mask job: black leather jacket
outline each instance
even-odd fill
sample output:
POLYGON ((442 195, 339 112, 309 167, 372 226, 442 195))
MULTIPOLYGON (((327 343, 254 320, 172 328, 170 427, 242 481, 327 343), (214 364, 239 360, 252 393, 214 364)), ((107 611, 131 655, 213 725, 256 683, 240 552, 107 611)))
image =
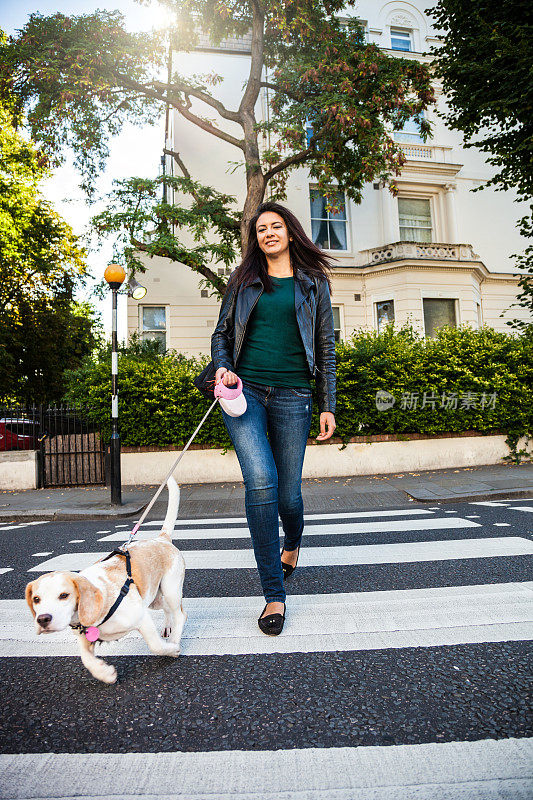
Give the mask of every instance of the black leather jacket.
MULTIPOLYGON (((310 372, 315 378, 318 395, 319 411, 335 413, 336 401, 336 369, 334 327, 329 288, 325 278, 314 278, 295 267, 295 304, 296 316, 310 372)), ((245 335, 247 323, 251 313, 264 289, 261 279, 257 278, 253 283, 236 291, 230 285, 223 298, 218 321, 211 338, 211 353, 215 370, 224 367, 238 374, 238 361, 245 335)))

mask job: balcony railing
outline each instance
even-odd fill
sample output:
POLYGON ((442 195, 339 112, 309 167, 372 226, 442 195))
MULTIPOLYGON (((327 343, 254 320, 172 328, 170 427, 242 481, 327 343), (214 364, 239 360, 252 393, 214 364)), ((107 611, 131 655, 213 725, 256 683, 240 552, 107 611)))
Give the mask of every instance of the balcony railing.
POLYGON ((472 244, 427 243, 407 242, 397 242, 380 247, 360 251, 360 266, 366 266, 400 260, 438 260, 461 261, 480 261, 480 257, 473 250, 472 244))
POLYGON ((408 160, 429 160, 444 163, 451 163, 451 153, 453 148, 449 146, 439 146, 421 143, 395 142, 402 149, 408 160))

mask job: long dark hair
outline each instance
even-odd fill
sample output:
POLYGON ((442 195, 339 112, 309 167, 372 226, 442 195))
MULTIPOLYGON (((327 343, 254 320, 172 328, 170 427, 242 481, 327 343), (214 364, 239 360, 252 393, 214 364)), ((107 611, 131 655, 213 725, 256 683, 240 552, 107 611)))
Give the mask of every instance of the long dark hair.
POLYGON ((276 202, 268 201, 259 205, 249 223, 247 248, 242 261, 232 274, 228 283, 237 288, 248 285, 259 276, 266 292, 273 291, 273 284, 268 273, 268 264, 264 252, 260 249, 257 238, 256 225, 258 219, 264 212, 274 212, 284 219, 290 239, 289 248, 290 257, 293 270, 297 267, 310 276, 326 278, 331 293, 332 289, 330 277, 331 269, 330 259, 324 255, 323 251, 310 240, 296 216, 288 209, 276 202))

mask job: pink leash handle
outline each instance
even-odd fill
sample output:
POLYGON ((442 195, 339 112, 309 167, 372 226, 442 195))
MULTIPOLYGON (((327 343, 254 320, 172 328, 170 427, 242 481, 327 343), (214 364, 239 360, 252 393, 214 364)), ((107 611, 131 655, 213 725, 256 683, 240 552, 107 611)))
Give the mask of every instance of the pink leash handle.
POLYGON ((236 387, 229 387, 225 385, 222 381, 215 385, 214 392, 214 396, 217 398, 221 397, 228 400, 232 400, 237 398, 241 394, 243 385, 242 380, 238 376, 238 381, 236 387))

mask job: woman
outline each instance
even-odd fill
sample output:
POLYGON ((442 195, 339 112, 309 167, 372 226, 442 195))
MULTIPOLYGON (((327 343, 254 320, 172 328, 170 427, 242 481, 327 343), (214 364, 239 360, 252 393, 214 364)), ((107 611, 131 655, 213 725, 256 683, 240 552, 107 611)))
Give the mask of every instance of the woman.
POLYGON ((320 442, 330 438, 336 427, 334 418, 336 394, 334 328, 330 297, 329 263, 323 253, 308 237, 294 214, 275 202, 266 202, 259 206, 250 223, 248 245, 242 264, 231 274, 211 343, 216 383, 235 384, 240 375, 248 408, 241 417, 232 417, 221 411, 240 464, 245 485, 245 508, 266 605, 258 621, 261 630, 270 636, 281 633, 285 617, 285 581, 296 567, 304 524, 301 488, 302 467, 312 416, 311 377, 315 377, 320 407, 320 442), (278 512, 284 532, 284 547, 280 554, 278 512))

